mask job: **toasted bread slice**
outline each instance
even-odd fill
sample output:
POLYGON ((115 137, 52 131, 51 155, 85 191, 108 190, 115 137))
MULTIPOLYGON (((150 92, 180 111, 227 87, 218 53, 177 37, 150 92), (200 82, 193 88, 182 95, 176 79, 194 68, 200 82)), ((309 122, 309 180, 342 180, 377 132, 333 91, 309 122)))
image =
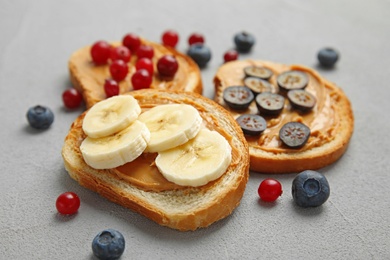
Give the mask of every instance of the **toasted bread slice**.
MULTIPOLYGON (((68 63, 70 79, 74 87, 81 92, 88 109, 94 104, 106 98, 106 95, 103 86, 106 79, 110 78, 109 65, 103 65, 98 66, 93 63, 90 54, 90 50, 91 46, 85 46, 72 54, 68 63)), ((164 55, 171 55, 175 56, 178 62, 179 66, 178 70, 173 78, 168 78, 160 76, 155 65, 153 80, 150 88, 157 89, 192 92, 202 94, 203 87, 199 68, 195 62, 188 56, 177 51, 173 48, 142 39, 142 44, 152 46, 154 50, 154 56, 152 60, 154 64, 164 55)), ((125 93, 134 90, 130 80, 135 71, 135 64, 138 58, 133 53, 129 67, 129 72, 126 78, 120 82, 120 93, 125 93)), ((118 46, 122 43, 114 42, 111 46, 118 46)))
MULTIPOLYGON (((248 146, 239 126, 227 111, 214 102, 196 93, 163 91, 149 89, 126 93, 136 98, 143 110, 162 104, 173 103, 180 103, 189 104, 198 109, 206 127, 217 131, 227 139, 232 149, 232 160, 227 170, 221 177, 203 186, 197 187, 180 186, 174 185, 162 190, 156 190, 152 187, 147 187, 136 182, 129 181, 132 172, 118 174, 118 169, 98 170, 92 168, 85 163, 79 148, 81 143, 86 136, 82 129, 82 124, 86 111, 76 119, 72 125, 63 145, 62 154, 65 166, 71 177, 77 181, 83 186, 96 192, 110 200, 118 204, 133 210, 162 225, 183 231, 206 227, 216 221, 228 216, 239 204, 245 189, 249 173, 249 155, 248 146)), ((152 162, 142 169, 146 173, 154 166, 152 162)), ((145 153, 143 157, 137 158, 135 162, 139 159, 149 157, 145 153)), ((128 167, 132 169, 133 165, 128 167)))
POLYGON ((215 93, 215 101, 227 109, 231 115, 235 118, 242 114, 260 114, 254 100, 248 109, 241 111, 232 109, 224 102, 223 93, 227 87, 235 85, 244 85, 244 68, 250 66, 266 67, 272 71, 273 75, 268 81, 273 84, 275 92, 281 93, 276 81, 277 76, 283 72, 291 70, 297 70, 305 72, 308 76, 309 80, 306 90, 315 96, 317 100, 315 107, 309 112, 304 113, 294 109, 286 98, 282 113, 277 116, 264 116, 267 122, 267 129, 259 136, 246 136, 249 145, 250 155, 250 169, 257 172, 270 173, 287 173, 298 172, 308 169, 318 169, 328 165, 339 159, 345 151, 353 132, 354 120, 351 103, 341 89, 321 76, 315 70, 299 65, 285 65, 266 61, 250 60, 242 60, 227 63, 221 66, 214 77, 215 93), (279 137, 279 130, 286 122, 294 121, 303 123, 311 128, 311 133, 307 143, 299 149, 290 148, 283 144, 279 137))

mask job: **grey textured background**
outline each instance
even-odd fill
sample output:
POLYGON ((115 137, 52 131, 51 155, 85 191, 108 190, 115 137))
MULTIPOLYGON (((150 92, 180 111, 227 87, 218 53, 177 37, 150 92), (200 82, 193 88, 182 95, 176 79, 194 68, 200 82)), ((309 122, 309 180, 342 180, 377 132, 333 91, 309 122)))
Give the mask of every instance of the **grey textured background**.
POLYGON ((94 259, 91 252, 91 240, 103 228, 116 228, 124 234, 127 245, 122 259, 390 259, 389 134, 389 76, 390 4, 389 0, 357 1, 320 0, 316 1, 295 0, 219 1, 214 0, 182 1, 166 0, 64 1, 40 0, 34 1, 0 0, 0 106, 1 116, 0 141, 1 145, 0 200, 0 259, 94 259), (269 176, 252 173, 241 204, 231 216, 205 229, 184 233, 162 227, 135 213, 116 205, 81 187, 69 177, 64 169, 60 152, 64 138, 72 122, 83 109, 68 111, 62 106, 61 93, 71 85, 68 79, 67 60, 72 52, 99 39, 120 40, 125 33, 134 32, 150 40, 159 42, 162 31, 171 28, 177 30, 182 38, 177 49, 187 51, 187 36, 196 31, 205 34, 207 45, 212 49, 213 57, 209 65, 202 73, 206 96, 213 97, 212 79, 225 51, 233 47, 232 37, 237 31, 246 30, 256 35, 257 43, 251 53, 240 57, 269 60, 284 63, 299 63, 319 70, 322 75, 342 87, 352 102, 355 118, 355 131, 348 150, 340 161, 320 171, 327 176, 331 186, 331 196, 323 206, 315 209, 302 209, 295 206, 291 196, 291 184, 294 174, 273 176, 283 183, 284 193, 275 204, 259 203, 257 188, 261 180, 269 176), (28 108, 37 104, 47 105, 55 114, 55 121, 51 128, 42 132, 33 131, 28 125, 25 116, 28 108), (82 204, 78 213, 71 217, 58 216, 54 204, 58 195, 66 191, 74 191, 80 196, 82 204), (316 52, 327 45, 340 50, 341 59, 334 70, 324 70, 317 67, 316 52))

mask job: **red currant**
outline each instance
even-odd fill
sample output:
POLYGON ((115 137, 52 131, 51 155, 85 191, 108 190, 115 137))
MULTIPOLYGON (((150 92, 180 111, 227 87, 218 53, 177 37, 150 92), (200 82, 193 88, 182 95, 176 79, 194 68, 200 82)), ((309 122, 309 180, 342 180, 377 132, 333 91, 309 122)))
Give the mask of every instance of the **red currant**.
POLYGON ((140 69, 135 72, 132 77, 131 80, 133 87, 134 90, 149 88, 152 82, 152 77, 146 69, 140 69))
POLYGON ((268 202, 272 202, 276 200, 282 193, 282 186, 280 182, 274 179, 269 178, 264 180, 263 180, 259 186, 258 191, 260 198, 264 201, 268 202))
POLYGON ((154 50, 152 46, 146 45, 142 45, 137 49, 136 54, 139 60, 140 59, 145 57, 146 58, 152 59, 154 55, 154 50))
POLYGON ((177 32, 172 30, 167 30, 169 31, 165 31, 162 36, 162 43, 165 45, 175 48, 179 40, 179 37, 177 32))
POLYGON ((128 65, 122 60, 115 60, 110 64, 109 68, 112 78, 118 82, 122 81, 127 76, 128 72, 128 65))
POLYGON ((119 93, 119 85, 116 80, 110 79, 106 79, 104 84, 104 88, 106 95, 107 98, 118 95, 119 93))
POLYGON ((119 47, 115 47, 111 48, 110 57, 111 60, 114 61, 119 59, 122 60, 127 63, 128 62, 130 61, 131 56, 131 52, 127 47, 123 46, 117 46, 119 47))
POLYGON ((77 212, 80 206, 80 200, 77 194, 76 194, 72 192, 66 192, 59 195, 59 196, 56 201, 56 207, 59 213, 64 214, 73 214, 77 212))
POLYGON ((194 33, 192 34, 191 34, 188 40, 189 45, 192 45, 196 43, 204 43, 205 40, 204 39, 203 35, 198 33, 194 33))
POLYGON ((111 46, 105 41, 98 41, 92 45, 90 52, 93 62, 97 65, 101 65, 106 64, 110 56, 111 46))
POLYGON ((224 61, 225 63, 231 61, 237 60, 238 58, 238 52, 235 50, 231 50, 227 51, 224 55, 224 61))
POLYGON ((73 88, 72 88, 63 92, 62 96, 63 102, 66 108, 73 109, 74 109, 80 106, 82 102, 82 97, 81 93, 77 90, 73 88))
POLYGON ((136 68, 136 70, 145 69, 149 72, 150 75, 153 75, 154 71, 154 66, 152 60, 148 58, 142 58, 137 61, 135 66, 136 68))
POLYGON ((122 44, 128 48, 131 52, 135 53, 140 46, 141 45, 141 41, 139 37, 136 34, 130 33, 128 34, 127 34, 123 37, 122 44))
POLYGON ((157 68, 159 72, 162 76, 166 76, 170 77, 174 76, 178 69, 178 63, 175 57, 171 55, 164 55, 158 60, 157 64, 157 68))

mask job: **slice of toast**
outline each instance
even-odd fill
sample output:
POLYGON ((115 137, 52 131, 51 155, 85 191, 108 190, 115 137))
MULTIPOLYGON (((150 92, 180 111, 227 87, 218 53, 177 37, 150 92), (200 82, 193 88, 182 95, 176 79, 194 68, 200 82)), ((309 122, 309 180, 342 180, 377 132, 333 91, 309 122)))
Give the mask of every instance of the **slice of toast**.
MULTIPOLYGON (((83 186, 96 192, 110 200, 118 204, 133 210, 162 225, 183 231, 206 227, 218 220, 230 215, 239 204, 245 189, 249 174, 249 153, 247 144, 239 126, 227 111, 214 102, 196 93, 182 92, 174 92, 148 89, 150 90, 140 90, 127 93, 137 99, 143 111, 160 104, 175 103, 182 103, 192 105, 199 111, 205 126, 210 129, 216 130, 226 138, 232 148, 232 160, 226 172, 216 180, 199 187, 175 186, 162 190, 157 190, 138 185, 136 182, 128 181, 131 177, 131 170, 124 174, 117 174, 117 169, 99 170, 92 168, 85 163, 79 148, 81 143, 86 136, 82 129, 82 124, 86 111, 76 119, 71 127, 63 145, 62 154, 65 166, 71 177, 77 181, 83 186)), ((145 172, 148 172, 148 168, 155 168, 153 161, 145 167, 145 172)), ((135 160, 149 157, 146 155, 135 160)), ((127 168, 132 169, 132 165, 127 168)))
POLYGON ((274 75, 268 80, 274 87, 274 92, 281 93, 285 98, 285 103, 282 113, 277 116, 264 116, 267 123, 267 129, 261 134, 257 136, 245 136, 249 144, 250 156, 250 169, 257 172, 270 173, 287 173, 298 172, 308 169, 318 169, 328 165, 339 159, 345 151, 353 132, 354 120, 351 103, 341 89, 321 76, 315 70, 299 65, 286 65, 266 61, 252 60, 241 60, 227 63, 221 66, 214 77, 215 93, 215 101, 224 107, 235 118, 243 114, 260 114, 255 102, 251 103, 248 109, 241 111, 232 109, 224 102, 223 93, 227 87, 237 85, 244 85, 244 68, 251 66, 264 67, 270 69, 274 75), (309 79, 306 90, 315 96, 317 100, 315 107, 309 112, 305 113, 293 108, 286 97, 286 93, 279 89, 276 79, 280 73, 291 70, 297 70, 306 73, 309 79), (292 121, 300 122, 310 127, 311 133, 307 143, 301 148, 290 148, 283 144, 279 137, 279 130, 286 123, 292 121))
MULTIPOLYGON (((155 66, 153 80, 150 88, 155 89, 160 89, 191 92, 202 94, 203 87, 199 68, 195 62, 188 56, 177 51, 173 48, 142 39, 142 44, 152 46, 154 50, 154 56, 152 60, 155 66), (161 77, 157 71, 156 64, 159 58, 164 55, 171 55, 175 56, 178 62, 179 66, 178 70, 173 78, 161 77)), ((105 79, 110 78, 109 65, 95 65, 92 61, 90 54, 90 50, 91 46, 86 46, 72 53, 68 63, 70 79, 74 87, 82 93, 87 108, 100 101, 106 98, 104 86, 105 79)), ((129 72, 126 78, 120 82, 120 94, 134 90, 130 80, 135 71, 135 64, 137 60, 137 56, 133 53, 129 66, 129 72)), ((122 43, 114 42, 111 46, 118 46, 122 43)))

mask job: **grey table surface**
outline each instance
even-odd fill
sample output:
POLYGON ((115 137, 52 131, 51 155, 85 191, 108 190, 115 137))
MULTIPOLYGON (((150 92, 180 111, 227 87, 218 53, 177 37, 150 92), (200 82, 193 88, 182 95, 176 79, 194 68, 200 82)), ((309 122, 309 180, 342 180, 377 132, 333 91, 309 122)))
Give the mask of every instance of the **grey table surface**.
POLYGON ((94 259, 91 249, 92 238, 102 229, 113 228, 122 232, 126 240, 126 249, 121 259, 390 259, 389 134, 390 122, 388 118, 390 89, 389 82, 390 0, 359 1, 340 1, 330 0, 304 1, 260 0, 256 1, 212 0, 185 1, 163 0, 127 1, 123 0, 105 1, 0 0, 0 106, 2 126, 0 130, 1 155, 0 204, 0 259, 94 259), (204 34, 213 56, 207 68, 202 70, 205 97, 213 98, 212 80, 225 51, 233 47, 233 34, 245 30, 254 34, 257 42, 252 52, 239 57, 268 60, 287 64, 298 63, 316 69, 325 77, 340 86, 351 100, 355 118, 355 130, 347 152, 338 162, 321 170, 327 177, 331 186, 331 197, 322 207, 310 209, 302 209, 294 205, 291 194, 291 183, 295 175, 267 175, 252 172, 241 204, 232 215, 208 228, 190 232, 181 232, 162 227, 140 215, 115 204, 80 186, 66 174, 60 153, 64 138, 72 122, 85 108, 69 111, 63 108, 61 93, 71 86, 68 76, 67 61, 72 52, 99 39, 120 40, 125 33, 133 32, 153 41, 160 42, 161 33, 167 29, 175 29, 181 36, 178 50, 185 52, 187 48, 187 37, 195 31, 204 34), (46 131, 33 131, 28 125, 25 115, 29 107, 39 104, 49 106, 55 113, 55 123, 46 131), (284 193, 274 204, 260 203, 257 193, 258 184, 265 178, 271 176, 282 182, 284 193), (55 204, 56 197, 64 191, 74 191, 81 197, 81 206, 78 213, 70 218, 57 215, 55 204), (327 46, 334 47, 341 52, 341 59, 333 70, 325 70, 318 67, 316 56, 319 49, 327 46))

